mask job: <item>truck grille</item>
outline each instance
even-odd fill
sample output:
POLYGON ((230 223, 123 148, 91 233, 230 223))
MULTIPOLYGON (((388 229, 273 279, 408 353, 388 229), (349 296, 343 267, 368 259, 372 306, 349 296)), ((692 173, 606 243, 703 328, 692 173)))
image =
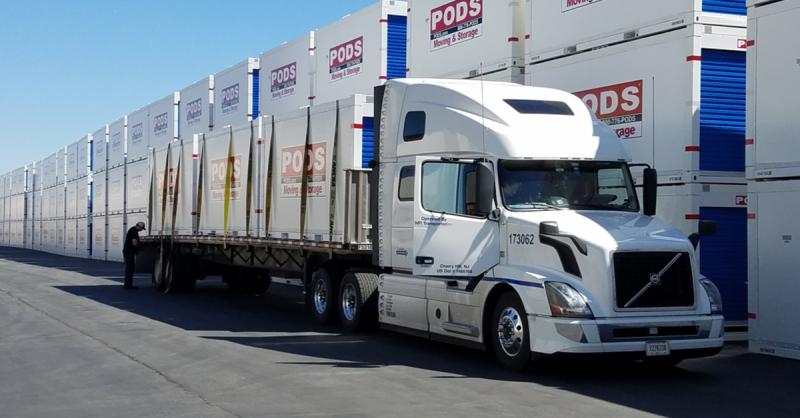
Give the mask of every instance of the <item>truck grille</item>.
POLYGON ((615 286, 616 305, 618 309, 680 308, 688 308, 694 306, 694 293, 690 257, 688 253, 666 252, 632 252, 614 254, 615 286), (674 260, 672 266, 665 268, 674 260))

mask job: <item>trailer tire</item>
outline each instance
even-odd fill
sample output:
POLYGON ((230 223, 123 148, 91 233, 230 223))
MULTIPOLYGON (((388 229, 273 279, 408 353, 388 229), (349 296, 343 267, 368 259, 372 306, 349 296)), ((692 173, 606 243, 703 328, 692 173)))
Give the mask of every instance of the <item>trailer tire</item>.
POLYGON ((159 251, 159 255, 154 258, 154 266, 153 271, 151 277, 152 284, 154 289, 159 292, 163 292, 166 286, 165 279, 165 265, 164 261, 165 255, 163 251, 159 251))
POLYGON ((337 311, 339 288, 339 278, 334 269, 323 267, 315 271, 312 275, 312 279, 310 287, 310 304, 312 315, 317 322, 324 325, 334 323, 338 318, 337 311))
POLYGON ((530 329, 528 325, 527 314, 518 295, 510 290, 499 296, 493 308, 493 315, 486 334, 491 340, 491 347, 497 360, 504 368, 514 371, 524 371, 530 363, 532 358, 530 347, 530 329))
POLYGON ((377 311, 378 287, 378 279, 377 275, 370 273, 354 273, 350 272, 345 274, 340 285, 340 295, 339 314, 342 326, 347 331, 352 332, 369 330, 374 328, 377 323, 378 309, 377 311))
POLYGON ((184 267, 184 259, 177 255, 172 255, 167 261, 167 262, 164 274, 164 280, 165 284, 163 289, 164 293, 177 293, 183 290, 182 281, 185 278, 186 274, 184 267))

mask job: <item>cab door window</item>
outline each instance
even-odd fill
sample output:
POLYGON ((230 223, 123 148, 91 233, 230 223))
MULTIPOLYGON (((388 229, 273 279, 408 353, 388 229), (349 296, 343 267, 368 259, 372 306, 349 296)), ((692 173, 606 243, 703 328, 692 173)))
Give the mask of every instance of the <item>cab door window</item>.
POLYGON ((468 216, 477 216, 477 174, 476 165, 469 163, 435 162, 425 162, 422 167, 422 207, 429 212, 468 216))

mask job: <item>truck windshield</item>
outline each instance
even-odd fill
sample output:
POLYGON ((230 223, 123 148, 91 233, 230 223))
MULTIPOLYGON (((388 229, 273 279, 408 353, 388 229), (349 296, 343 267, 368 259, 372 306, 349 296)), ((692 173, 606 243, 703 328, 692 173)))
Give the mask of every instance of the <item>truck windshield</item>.
POLYGON ((517 211, 538 210, 560 210, 564 209, 585 210, 606 210, 639 212, 639 205, 627 164, 622 162, 570 161, 524 161, 503 160, 499 162, 499 179, 503 203, 508 209, 517 211))

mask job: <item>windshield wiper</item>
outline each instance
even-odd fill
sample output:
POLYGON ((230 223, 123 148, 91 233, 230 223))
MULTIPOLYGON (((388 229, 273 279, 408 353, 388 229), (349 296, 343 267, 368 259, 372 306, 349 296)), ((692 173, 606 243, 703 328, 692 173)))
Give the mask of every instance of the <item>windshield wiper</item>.
POLYGON ((528 208, 532 209, 551 210, 564 210, 568 208, 566 208, 557 206, 542 202, 527 202, 529 203, 514 204, 508 205, 512 208, 517 209, 524 209, 528 208))

